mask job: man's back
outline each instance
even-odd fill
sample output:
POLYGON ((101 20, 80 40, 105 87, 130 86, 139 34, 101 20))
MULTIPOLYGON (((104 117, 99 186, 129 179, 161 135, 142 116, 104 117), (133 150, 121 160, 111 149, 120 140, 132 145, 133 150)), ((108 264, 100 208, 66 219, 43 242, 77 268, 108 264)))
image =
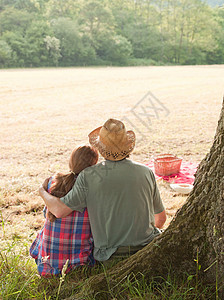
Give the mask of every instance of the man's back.
POLYGON ((154 215, 163 211, 164 209, 158 190, 153 172, 147 167, 141 164, 136 163, 128 159, 115 162, 107 160, 92 167, 88 168, 81 172, 74 187, 76 189, 75 194, 66 196, 63 202, 72 208, 71 202, 71 198, 78 197, 80 199, 79 208, 87 206, 94 242, 94 257, 98 260, 106 260, 121 246, 133 246, 146 244, 153 239, 154 223, 154 215))

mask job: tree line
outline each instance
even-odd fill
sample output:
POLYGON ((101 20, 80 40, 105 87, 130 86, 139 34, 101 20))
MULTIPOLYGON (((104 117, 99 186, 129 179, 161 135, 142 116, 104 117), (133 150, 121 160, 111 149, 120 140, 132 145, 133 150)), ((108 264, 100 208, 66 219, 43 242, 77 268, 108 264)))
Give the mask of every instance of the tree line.
POLYGON ((0 68, 17 67, 76 66, 97 65, 148 65, 183 64, 224 64, 224 7, 211 7, 201 0, 75 0, 0 0, 0 68))

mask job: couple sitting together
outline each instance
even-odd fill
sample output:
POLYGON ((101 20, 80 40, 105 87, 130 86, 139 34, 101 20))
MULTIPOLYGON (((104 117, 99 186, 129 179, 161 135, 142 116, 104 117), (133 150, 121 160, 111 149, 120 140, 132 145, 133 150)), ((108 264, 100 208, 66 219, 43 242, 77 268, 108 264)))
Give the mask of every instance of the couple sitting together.
POLYGON ((40 187, 39 192, 46 205, 46 220, 43 228, 37 236, 30 249, 30 254, 36 261, 39 274, 43 276, 48 276, 60 274, 65 262, 69 260, 67 272, 81 265, 93 265, 97 261, 107 261, 116 257, 126 257, 140 250, 160 234, 160 228, 165 224, 166 215, 153 172, 146 166, 128 159, 135 145, 135 135, 133 131, 126 131, 124 124, 120 121, 110 118, 104 125, 96 129, 89 134, 89 141, 92 146, 83 146, 73 150, 69 163, 70 172, 65 175, 59 173, 45 180, 44 184, 40 187), (98 150, 105 160, 97 164, 98 158, 98 150))

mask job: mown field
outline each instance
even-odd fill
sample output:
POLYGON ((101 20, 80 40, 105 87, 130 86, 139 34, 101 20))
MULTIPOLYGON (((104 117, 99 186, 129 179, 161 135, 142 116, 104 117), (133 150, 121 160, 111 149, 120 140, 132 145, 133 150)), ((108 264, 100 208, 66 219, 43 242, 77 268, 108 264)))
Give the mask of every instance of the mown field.
MULTIPOLYGON (((217 66, 135 67, 121 68, 115 67, 93 68, 34 69, 0 70, 0 132, 1 140, 0 163, 0 171, 1 243, 0 248, 4 247, 6 241, 25 239, 29 246, 36 234, 43 224, 44 220, 42 213, 43 203, 38 194, 38 187, 46 177, 57 171, 67 172, 70 153, 75 146, 88 142, 87 135, 93 129, 101 125, 110 117, 123 119, 126 124, 127 129, 132 129, 136 132, 137 138, 136 148, 131 157, 137 161, 148 163, 156 153, 173 153, 182 157, 187 161, 200 162, 208 151, 212 143, 221 107, 224 90, 224 66, 217 66), (159 109, 155 118, 155 110, 150 109, 148 99, 141 100, 149 91, 154 94, 159 101, 153 100, 159 109), (164 111, 159 103, 163 104, 168 114, 164 111)), ((173 192, 168 183, 159 180, 158 185, 167 210, 168 217, 167 226, 178 208, 182 206, 187 197, 173 192)))

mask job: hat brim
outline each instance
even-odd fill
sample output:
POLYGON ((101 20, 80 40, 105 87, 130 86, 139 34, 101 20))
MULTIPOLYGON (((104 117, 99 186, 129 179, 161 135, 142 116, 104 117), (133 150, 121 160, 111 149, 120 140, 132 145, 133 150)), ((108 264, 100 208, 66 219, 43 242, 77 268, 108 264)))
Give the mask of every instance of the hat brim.
POLYGON ((132 131, 127 131, 126 133, 127 139, 125 145, 120 145, 119 149, 120 150, 115 152, 117 153, 113 153, 108 145, 106 145, 100 141, 100 131, 103 126, 100 126, 92 131, 88 136, 89 138, 89 142, 93 147, 97 148, 101 155, 106 159, 114 161, 118 161, 123 159, 130 154, 133 150, 135 146, 135 133, 132 131))

